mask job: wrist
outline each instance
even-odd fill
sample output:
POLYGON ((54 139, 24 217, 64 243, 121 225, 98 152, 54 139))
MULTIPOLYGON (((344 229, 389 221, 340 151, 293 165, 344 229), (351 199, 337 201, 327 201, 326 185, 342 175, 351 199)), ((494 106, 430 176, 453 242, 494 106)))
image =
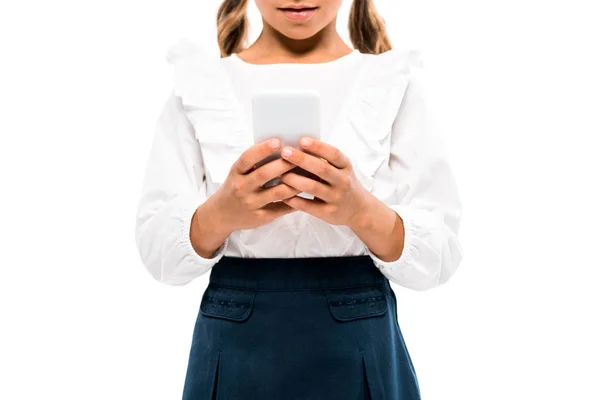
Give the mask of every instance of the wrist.
POLYGON ((361 239, 370 250, 374 254, 383 261, 390 262, 398 259, 403 251, 403 239, 397 240, 404 237, 404 228, 403 221, 397 212, 375 197, 370 207, 364 208, 364 211, 357 215, 350 227, 355 234, 361 239))
POLYGON ((237 229, 233 226, 233 222, 228 221, 228 215, 222 212, 222 207, 219 206, 218 194, 211 196, 202 204, 198 208, 196 212, 206 224, 207 228, 216 236, 224 239, 237 229))
POLYGON ((351 218, 349 222, 348 227, 356 233, 370 230, 374 224, 377 212, 382 203, 378 199, 371 195, 370 196, 366 196, 361 200, 356 208, 356 211, 351 218))
POLYGON ((190 238, 191 246, 198 255, 206 259, 210 259, 214 257, 217 251, 223 242, 219 238, 212 234, 208 221, 205 220, 202 214, 198 212, 200 208, 199 206, 192 216, 190 230, 190 238))
POLYGON ((392 234, 397 224, 397 213, 377 198, 371 195, 358 209, 351 221, 349 227, 359 236, 370 233, 388 234, 392 234))

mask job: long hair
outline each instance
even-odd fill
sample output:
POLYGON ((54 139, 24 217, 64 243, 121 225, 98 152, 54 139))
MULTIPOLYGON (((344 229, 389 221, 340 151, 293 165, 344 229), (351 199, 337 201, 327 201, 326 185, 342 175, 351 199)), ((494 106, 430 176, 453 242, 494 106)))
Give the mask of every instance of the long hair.
POLYGON ((387 33, 384 20, 378 13, 372 0, 353 0, 351 8, 348 26, 351 41, 354 47, 362 53, 377 54, 383 53, 392 49, 391 42, 387 33))
MULTIPOLYGON (((384 20, 378 13, 372 0, 353 0, 350 13, 348 25, 351 41, 354 47, 362 53, 379 54, 387 51, 392 48, 391 42, 387 34, 384 20)), ((241 51, 247 39, 249 22, 247 15, 248 0, 224 0, 220 6, 217 13, 218 42, 221 56, 225 57, 241 51)))
POLYGON ((217 35, 218 43, 220 48, 221 56, 225 57, 242 50, 247 38, 249 22, 247 15, 248 0, 224 0, 219 7, 217 14, 217 26, 218 30, 217 35))

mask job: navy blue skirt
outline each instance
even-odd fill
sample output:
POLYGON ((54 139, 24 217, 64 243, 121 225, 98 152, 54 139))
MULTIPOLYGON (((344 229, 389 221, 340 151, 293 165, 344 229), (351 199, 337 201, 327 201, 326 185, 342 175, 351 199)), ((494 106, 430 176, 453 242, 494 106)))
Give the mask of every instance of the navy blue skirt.
POLYGON ((278 259, 224 257, 212 268, 208 285, 203 295, 193 334, 182 400, 364 400, 420 400, 419 386, 411 359, 397 321, 396 297, 387 279, 375 266, 369 256, 278 259))

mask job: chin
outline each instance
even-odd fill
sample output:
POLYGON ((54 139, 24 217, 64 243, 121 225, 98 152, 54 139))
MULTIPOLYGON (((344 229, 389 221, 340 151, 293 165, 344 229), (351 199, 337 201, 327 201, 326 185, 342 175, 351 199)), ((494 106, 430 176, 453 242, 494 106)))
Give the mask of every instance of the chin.
POLYGON ((318 23, 321 21, 316 21, 312 20, 314 21, 296 22, 282 21, 275 26, 275 29, 281 34, 291 39, 296 40, 303 40, 308 39, 318 34, 320 30, 324 28, 326 24, 318 23))
POLYGON ((303 28, 297 27, 287 28, 282 29, 278 31, 289 39, 298 40, 298 41, 308 39, 312 37, 318 33, 318 30, 303 28))

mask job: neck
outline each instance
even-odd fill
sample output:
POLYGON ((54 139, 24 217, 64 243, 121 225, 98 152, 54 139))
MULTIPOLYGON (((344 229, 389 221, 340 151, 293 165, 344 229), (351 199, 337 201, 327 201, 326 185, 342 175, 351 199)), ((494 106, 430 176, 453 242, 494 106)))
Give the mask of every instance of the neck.
POLYGON ((245 51, 246 55, 252 58, 265 58, 288 59, 292 60, 297 59, 321 59, 336 58, 346 54, 351 50, 339 35, 336 28, 335 20, 312 37, 300 40, 292 39, 281 34, 263 21, 263 30, 255 42, 245 51))

